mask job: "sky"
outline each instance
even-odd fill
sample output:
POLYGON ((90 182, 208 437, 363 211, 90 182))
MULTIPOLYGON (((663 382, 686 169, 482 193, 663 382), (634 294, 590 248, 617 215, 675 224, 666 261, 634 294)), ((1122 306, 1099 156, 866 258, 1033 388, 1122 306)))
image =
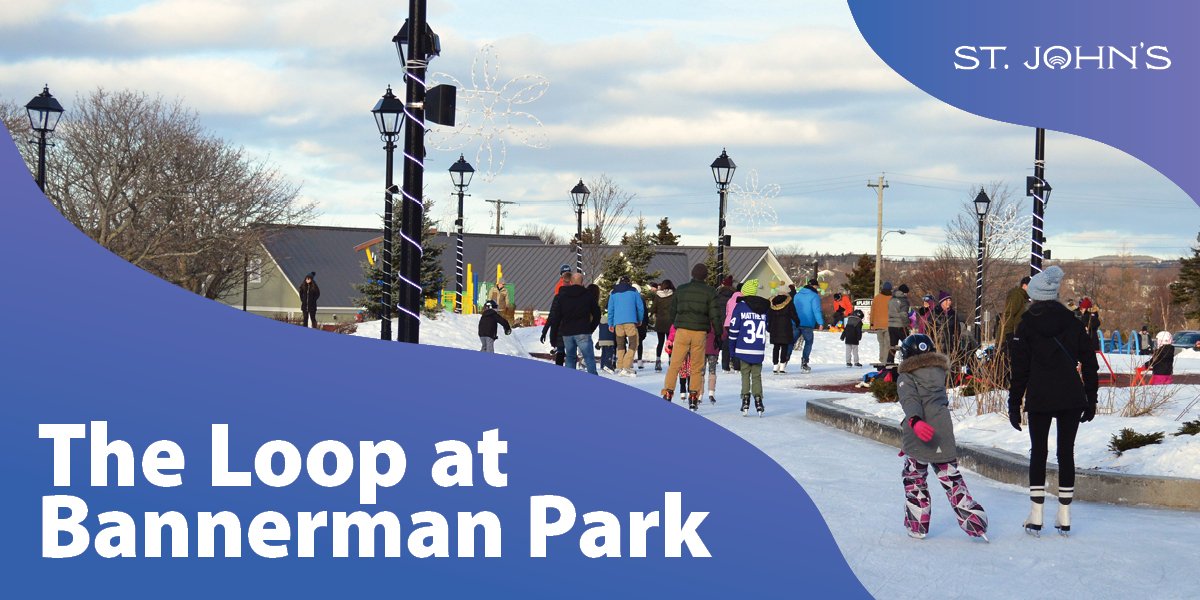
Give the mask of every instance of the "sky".
MULTIPOLYGON (((470 98, 499 98, 483 137, 434 125, 428 138, 425 183, 435 219, 452 229, 455 200, 447 170, 462 152, 478 171, 466 197, 467 231, 490 231, 495 221, 488 199, 507 200, 502 225, 507 234, 532 225, 549 225, 568 238, 576 225, 568 193, 577 182, 605 175, 635 197, 633 211, 652 225, 665 215, 686 244, 705 244, 717 238, 718 195, 709 165, 725 148, 738 166, 732 182, 750 194, 731 194, 727 232, 735 245, 761 244, 827 253, 874 253, 877 197, 867 181, 886 177, 884 229, 906 231, 887 236, 884 251, 890 257, 930 255, 945 240, 944 228, 981 185, 1000 181, 1022 195, 1026 176, 1032 174, 1034 129, 979 118, 933 99, 890 70, 860 37, 845 3, 834 0, 720 2, 694 1, 571 3, 544 1, 429 0, 429 23, 441 40, 442 54, 430 61, 431 82, 460 81, 459 108, 482 105, 470 98), (776 219, 747 219, 742 209, 754 195, 776 219)), ((43 0, 8 4, 0 11, 0 98, 25 103, 46 84, 70 114, 72 101, 98 88, 137 90, 185 102, 214 134, 276 165, 320 211, 316 224, 375 228, 381 222, 385 153, 369 112, 388 85, 403 89, 403 72, 391 39, 407 16, 407 2, 299 0, 43 0)), ((1064 259, 1123 253, 1171 258, 1189 254, 1200 226, 1200 208, 1176 186, 1139 160, 1097 142, 1052 131, 1047 132, 1046 175, 1054 189, 1046 214, 1047 247, 1064 259)), ((459 124, 487 122, 459 111, 459 124)))

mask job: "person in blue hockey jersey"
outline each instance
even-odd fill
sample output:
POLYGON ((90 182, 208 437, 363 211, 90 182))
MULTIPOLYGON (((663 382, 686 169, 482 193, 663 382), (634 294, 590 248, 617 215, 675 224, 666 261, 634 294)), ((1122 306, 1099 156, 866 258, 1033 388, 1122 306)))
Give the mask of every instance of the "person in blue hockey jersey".
POLYGON ((734 305, 729 327, 729 337, 734 356, 741 361, 741 393, 742 405, 741 409, 743 416, 748 414, 751 393, 754 394, 756 411, 762 416, 764 412, 762 382, 761 378, 767 343, 767 327, 770 304, 767 299, 757 296, 758 280, 752 279, 745 282, 741 288, 742 298, 734 305))

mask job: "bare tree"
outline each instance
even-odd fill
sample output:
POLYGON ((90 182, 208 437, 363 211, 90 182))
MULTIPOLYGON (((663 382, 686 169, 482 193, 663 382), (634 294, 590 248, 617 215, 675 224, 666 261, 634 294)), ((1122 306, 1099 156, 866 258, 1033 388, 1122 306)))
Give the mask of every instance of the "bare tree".
POLYGON ((177 101, 170 103, 133 91, 108 92, 102 89, 76 99, 56 131, 56 168, 47 172, 46 196, 65 217, 102 246, 155 275, 210 298, 217 298, 241 280, 246 257, 254 254, 261 240, 261 224, 296 224, 310 219, 314 207, 297 203, 298 188, 284 180, 274 168, 205 131, 194 113, 177 101))
POLYGON ((551 226, 544 224, 531 223, 524 226, 518 233, 518 235, 524 235, 535 236, 539 238, 544 245, 558 245, 566 243, 568 240, 561 235, 551 226))
MULTIPOLYGON (((1031 218, 1021 197, 1014 195, 1009 185, 1002 182, 992 182, 982 187, 992 201, 985 221, 983 270, 984 288, 983 304, 986 312, 994 313, 1003 306, 1006 295, 1028 271, 1029 242, 1031 229, 1031 218)), ((965 268, 965 279, 970 282, 960 293, 965 295, 955 297, 956 303, 965 316, 969 312, 973 315, 975 292, 974 285, 978 246, 978 217, 973 202, 980 188, 970 189, 956 216, 945 226, 946 237, 944 258, 954 258, 965 268)))
POLYGON ((630 217, 631 204, 636 198, 636 194, 624 191, 612 178, 605 174, 602 174, 588 183, 590 194, 588 201, 588 211, 589 224, 585 233, 584 243, 603 245, 613 243, 620 235, 626 226, 630 217))

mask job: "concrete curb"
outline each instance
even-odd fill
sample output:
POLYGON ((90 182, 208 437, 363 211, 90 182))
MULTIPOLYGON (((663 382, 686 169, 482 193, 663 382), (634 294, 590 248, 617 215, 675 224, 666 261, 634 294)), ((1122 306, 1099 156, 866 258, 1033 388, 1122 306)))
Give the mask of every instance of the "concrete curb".
MULTIPOLYGON (((1076 472, 1075 499, 1124 505, 1150 506, 1180 510, 1200 511, 1200 480, 1174 477, 1136 475, 1108 472, 1080 470, 1076 472)), ((829 399, 807 400, 806 419, 835 427, 895 447, 900 448, 900 429, 898 423, 837 404, 829 399)), ((1028 457, 1002 450, 958 443, 958 464, 981 475, 998 481, 1023 487, 1028 485, 1028 457)), ((1051 463, 1047 467, 1047 493, 1057 493, 1057 467, 1051 463)))

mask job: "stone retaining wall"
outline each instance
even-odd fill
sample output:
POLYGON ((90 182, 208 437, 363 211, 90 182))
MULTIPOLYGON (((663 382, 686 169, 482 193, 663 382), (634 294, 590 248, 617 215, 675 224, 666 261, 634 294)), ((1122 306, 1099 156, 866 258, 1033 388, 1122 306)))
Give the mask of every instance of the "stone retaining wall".
MULTIPOLYGON (((1079 500, 1200 511, 1200 480, 1183 478, 1126 474, 1086 470, 1076 472, 1075 498, 1079 500)), ((836 403, 828 399, 807 401, 806 418, 899 448, 900 444, 900 429, 898 423, 868 414, 836 403)), ((1023 487, 1028 485, 1028 457, 999 449, 982 447, 959 442, 958 447, 958 460, 960 465, 988 478, 1023 487)), ((1047 492, 1057 494, 1057 467, 1051 463, 1047 467, 1047 492)))

